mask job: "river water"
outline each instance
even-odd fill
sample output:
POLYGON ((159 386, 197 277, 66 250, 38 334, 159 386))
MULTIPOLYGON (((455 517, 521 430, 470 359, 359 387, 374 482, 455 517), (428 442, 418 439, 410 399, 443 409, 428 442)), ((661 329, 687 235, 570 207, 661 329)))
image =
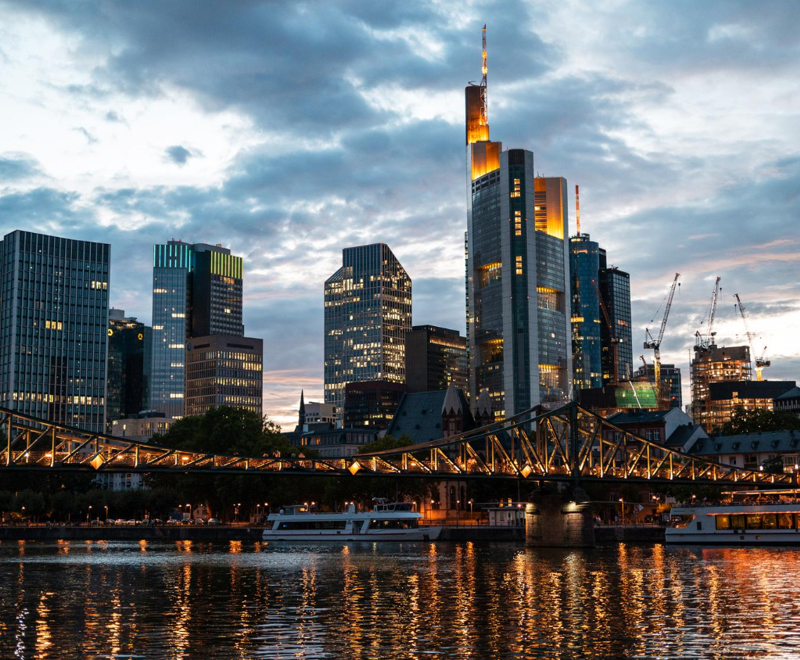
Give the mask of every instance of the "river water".
POLYGON ((617 545, 588 550, 532 550, 517 544, 454 543, 313 545, 142 543, 71 542, 67 543, 6 542, 0 543, 0 658, 59 658, 63 657, 230 658, 240 657, 363 658, 453 657, 457 658, 754 657, 800 657, 800 551, 792 549, 710 549, 617 545))

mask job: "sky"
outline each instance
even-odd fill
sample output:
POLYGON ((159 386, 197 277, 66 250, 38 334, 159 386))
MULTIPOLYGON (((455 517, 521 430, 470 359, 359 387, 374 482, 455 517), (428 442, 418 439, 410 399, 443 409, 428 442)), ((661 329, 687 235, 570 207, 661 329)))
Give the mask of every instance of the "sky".
POLYGON ((581 185, 581 228, 608 250, 610 262, 631 274, 634 350, 637 363, 646 327, 659 326, 658 311, 676 271, 682 274, 662 348, 662 362, 680 365, 688 404, 689 363, 695 332, 703 327, 716 275, 723 277, 716 326, 718 344, 741 344, 747 339, 732 294, 741 294, 757 344, 772 360, 766 379, 800 379, 800 4, 792 1, 604 2, 415 1, 263 2, 108 2, 0 0, 0 236, 17 228, 112 244, 111 305, 150 323, 153 244, 171 239, 222 244, 245 258, 245 334, 264 339, 264 412, 290 430, 295 422, 300 389, 312 400, 323 400, 323 283, 341 264, 342 247, 387 242, 413 279, 413 322, 465 329, 463 236, 467 225, 463 86, 480 78, 482 24, 488 24, 489 116, 493 140, 534 151, 534 170, 581 185))

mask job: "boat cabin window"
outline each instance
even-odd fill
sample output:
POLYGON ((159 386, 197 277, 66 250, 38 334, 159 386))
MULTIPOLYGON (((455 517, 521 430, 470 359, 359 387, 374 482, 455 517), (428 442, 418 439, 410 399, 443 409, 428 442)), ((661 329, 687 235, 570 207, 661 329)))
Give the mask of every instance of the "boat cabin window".
POLYGON ((281 521, 278 528, 280 530, 320 530, 345 529, 347 521, 341 521, 337 520, 329 521, 318 521, 304 520, 302 521, 281 521))
POLYGON ((696 530, 702 530, 702 522, 698 521, 696 523, 696 530))
POLYGON ((734 529, 744 530, 746 526, 746 516, 741 514, 735 514, 731 516, 731 527, 734 529))
POLYGON ((793 513, 780 513, 777 515, 778 529, 794 529, 793 513))
POLYGON ((716 530, 726 530, 731 529, 731 516, 727 515, 715 515, 716 530))
POLYGON ((418 522, 416 519, 412 520, 397 520, 375 519, 370 520, 370 529, 413 529, 418 527, 418 522))

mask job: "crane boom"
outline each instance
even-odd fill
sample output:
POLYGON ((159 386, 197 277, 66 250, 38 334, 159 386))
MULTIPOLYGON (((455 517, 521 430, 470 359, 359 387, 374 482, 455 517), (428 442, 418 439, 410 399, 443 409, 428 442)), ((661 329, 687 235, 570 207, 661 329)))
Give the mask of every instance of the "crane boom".
POLYGON ((656 389, 658 397, 659 405, 661 405, 664 391, 661 380, 661 371, 660 348, 664 335, 675 292, 678 285, 680 273, 676 273, 666 299, 666 303, 658 337, 654 339, 651 334, 649 328, 646 328, 646 339, 644 343, 644 349, 653 349, 654 355, 654 385, 656 389))
POLYGON ((771 361, 766 358, 766 353, 767 347, 765 347, 760 356, 756 355, 754 344, 755 336, 750 330, 747 318, 747 313, 738 293, 733 294, 737 302, 737 306, 743 321, 751 355, 751 360, 755 361, 757 380, 762 382, 763 376, 763 368, 771 366, 771 361))
POLYGON ((707 328, 707 344, 709 345, 713 344, 714 333, 713 328, 720 286, 721 276, 716 277, 715 285, 712 296, 711 305, 709 313, 709 320, 707 328))

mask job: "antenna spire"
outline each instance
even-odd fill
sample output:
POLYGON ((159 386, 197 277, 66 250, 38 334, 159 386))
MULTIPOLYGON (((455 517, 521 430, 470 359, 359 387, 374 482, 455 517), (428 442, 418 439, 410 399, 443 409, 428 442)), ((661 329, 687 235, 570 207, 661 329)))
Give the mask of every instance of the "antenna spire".
POLYGON ((576 184, 575 188, 576 202, 576 210, 577 232, 579 237, 581 233, 580 216, 579 195, 579 185, 576 184))
POLYGON ((482 67, 481 94, 482 100, 481 115, 482 123, 484 126, 488 126, 488 105, 487 82, 488 67, 487 66, 487 29, 485 23, 482 30, 482 67))

